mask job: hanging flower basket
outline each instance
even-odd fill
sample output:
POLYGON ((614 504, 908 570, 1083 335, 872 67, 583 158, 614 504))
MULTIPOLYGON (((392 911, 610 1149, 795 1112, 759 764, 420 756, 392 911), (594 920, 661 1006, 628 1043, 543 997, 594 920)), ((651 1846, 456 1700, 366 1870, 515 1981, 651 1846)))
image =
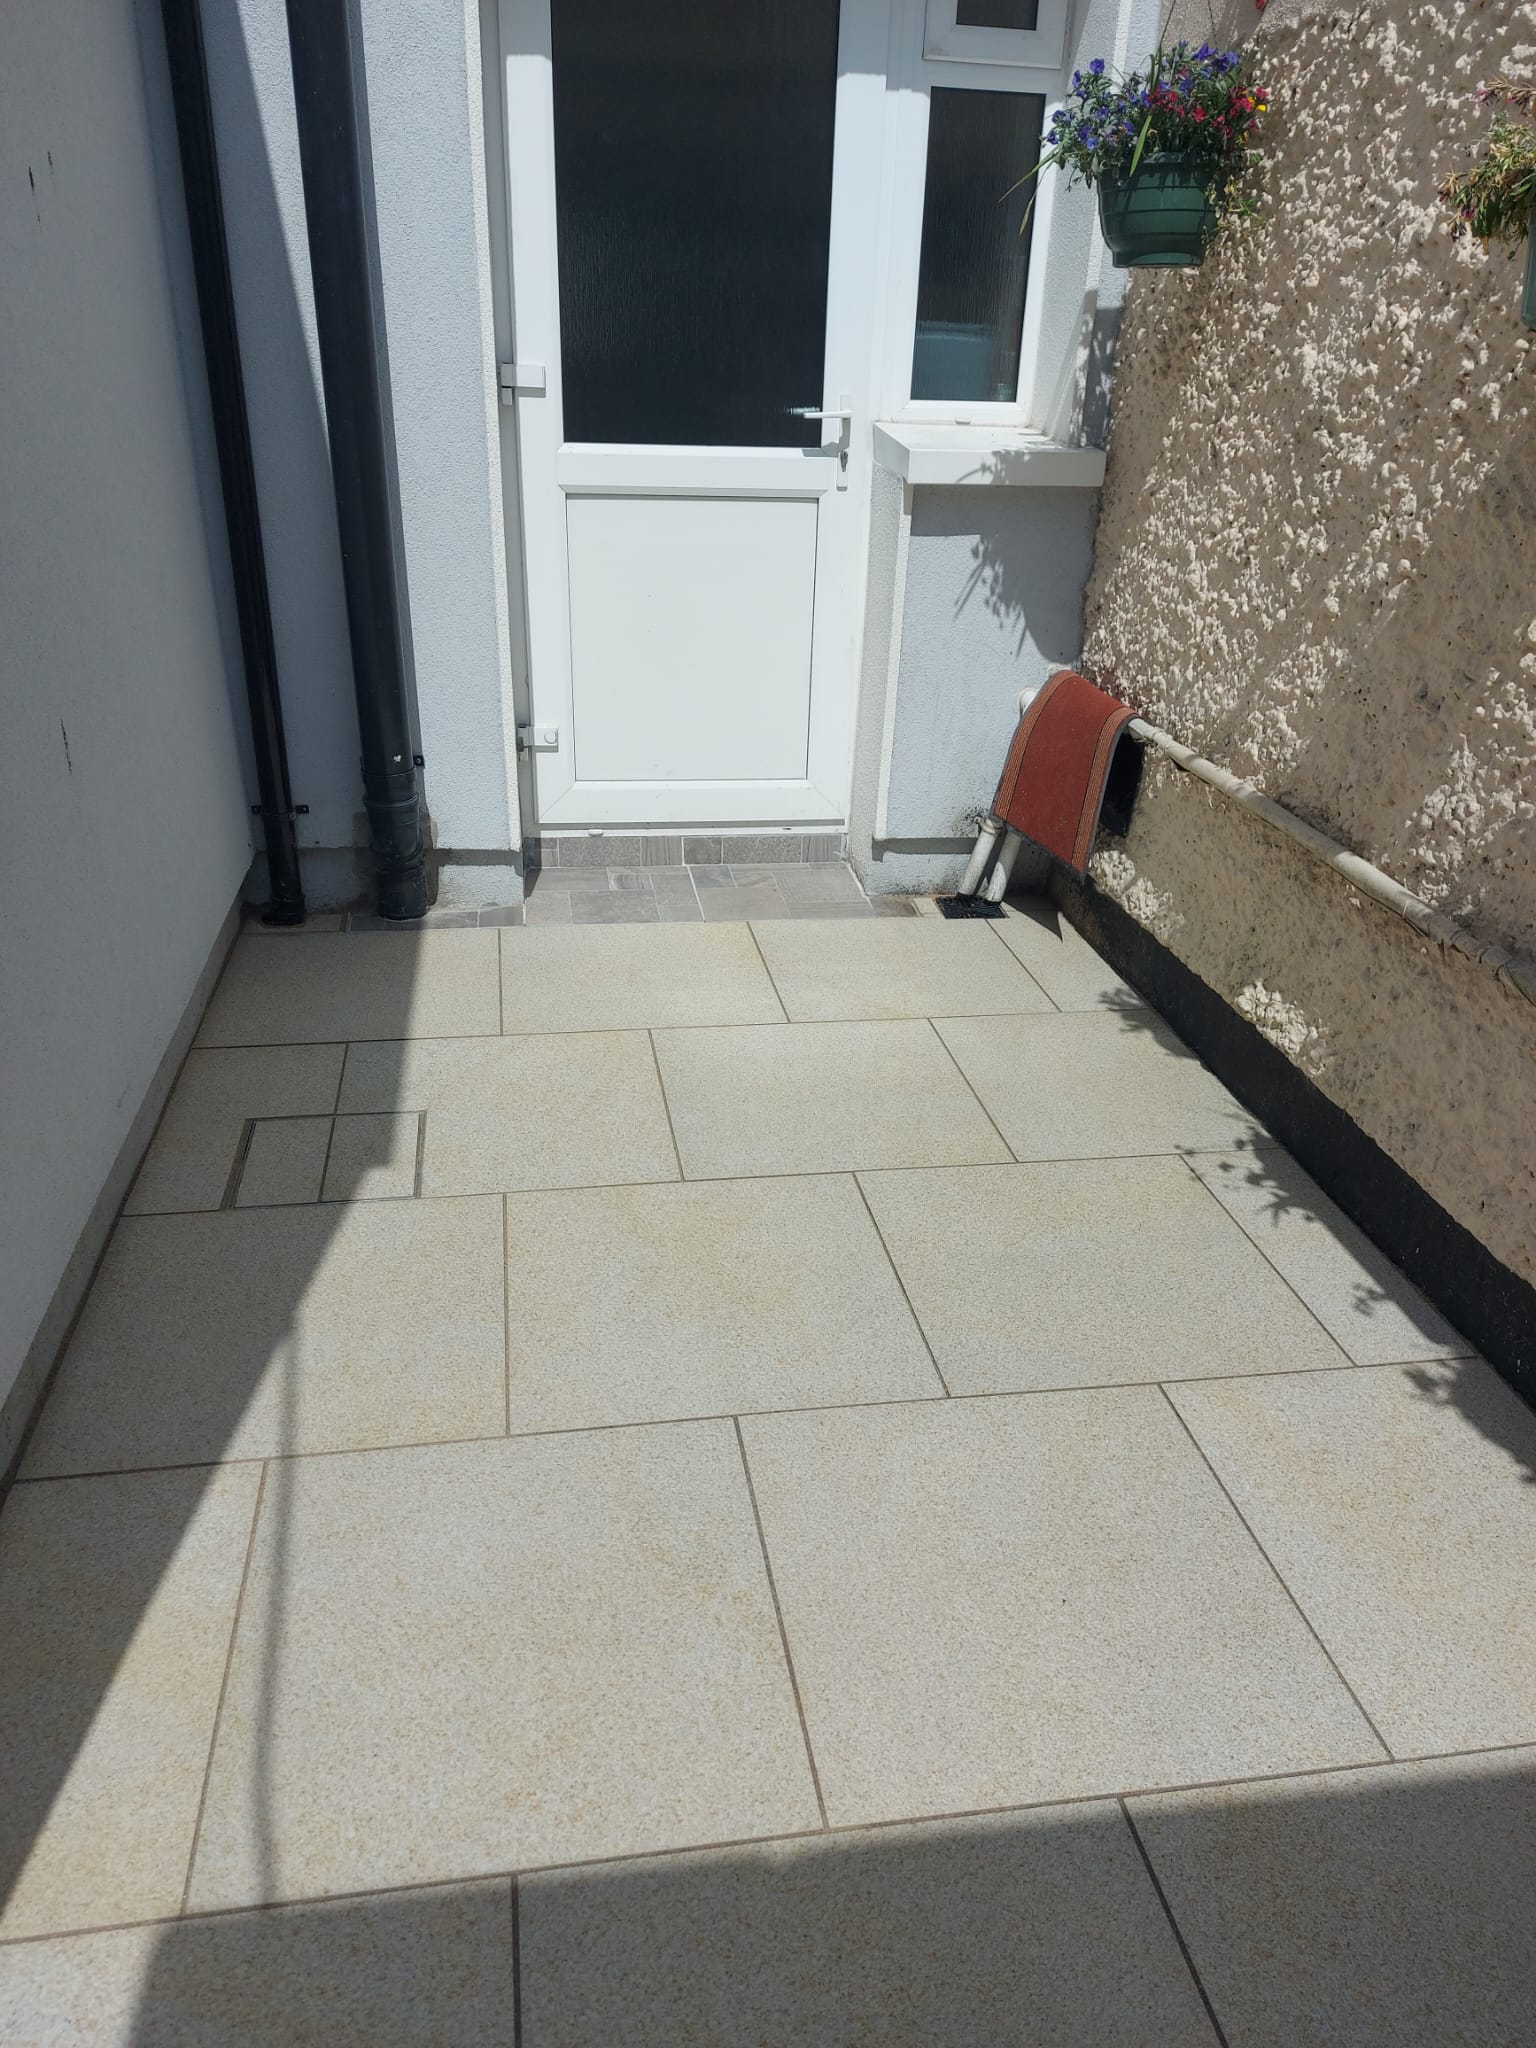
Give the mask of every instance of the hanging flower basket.
POLYGON ((1105 174, 1098 186, 1100 224, 1115 267, 1199 267, 1220 221, 1212 195, 1209 164, 1186 152, 1145 154, 1134 172, 1105 174))
POLYGON ((1054 165, 1098 191, 1102 231, 1117 267, 1198 267, 1225 217, 1254 211, 1246 180, 1255 155, 1256 124, 1268 108, 1268 95, 1252 76, 1251 54, 1180 43, 1154 50, 1142 70, 1116 77, 1101 58, 1074 74, 1063 104, 1052 114, 1044 153, 1023 182, 1054 165))

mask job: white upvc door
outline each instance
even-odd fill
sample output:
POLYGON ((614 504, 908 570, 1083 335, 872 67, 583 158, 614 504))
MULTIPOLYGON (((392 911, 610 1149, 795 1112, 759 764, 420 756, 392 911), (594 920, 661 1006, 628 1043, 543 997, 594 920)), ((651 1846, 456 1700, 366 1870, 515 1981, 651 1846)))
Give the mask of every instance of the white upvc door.
POLYGON ((505 402, 515 404, 538 814, 542 828, 843 823, 847 808, 869 496, 869 395, 876 351, 889 0, 500 0, 515 364, 501 370, 505 402))

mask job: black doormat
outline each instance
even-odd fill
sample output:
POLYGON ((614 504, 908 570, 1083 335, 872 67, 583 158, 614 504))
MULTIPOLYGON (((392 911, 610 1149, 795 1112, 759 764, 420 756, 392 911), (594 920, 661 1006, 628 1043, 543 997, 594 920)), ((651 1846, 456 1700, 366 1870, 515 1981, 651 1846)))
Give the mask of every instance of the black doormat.
POLYGON ((943 917, 952 919, 973 918, 1001 919, 1005 914, 1002 905, 989 902, 978 896, 937 896, 934 903, 943 917))

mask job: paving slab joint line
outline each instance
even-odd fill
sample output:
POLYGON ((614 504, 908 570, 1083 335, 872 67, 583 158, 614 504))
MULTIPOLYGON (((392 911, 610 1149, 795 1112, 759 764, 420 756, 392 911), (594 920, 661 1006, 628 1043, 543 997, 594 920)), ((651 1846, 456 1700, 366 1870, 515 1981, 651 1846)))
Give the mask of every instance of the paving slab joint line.
MULTIPOLYGON (((316 1203, 325 1202, 325 1186, 339 1120, 341 1114, 339 1107, 333 1111, 329 1120, 326 1143, 317 1192, 316 1203)), ((338 1105, 340 1092, 338 1081, 338 1105)))
POLYGON ((1351 1364, 1359 1364, 1324 1322, 1319 1314, 1300 1292, 1288 1275, 1281 1269, 1259 1241, 1223 1203, 1195 1167, 1189 1154, 1179 1154, 1191 1175, 1212 1203, 1234 1226, 1276 1275, 1344 1360, 1351 1364))
POLYGON ((1002 938, 1002 926, 1008 920, 1004 919, 986 921, 986 927, 1008 955, 1024 973, 1056 1014, 1067 1014, 1064 1005, 1057 1002, 1051 993, 1007 942, 1002 938))
MULTIPOLYGON (((78 1480, 133 1476, 182 1470, 212 1470, 250 1464, 284 1464, 303 1460, 359 1456, 511 1440, 519 1442, 632 1429, 663 1429, 749 1417, 852 1413, 883 1408, 942 1404, 946 1393, 732 1411, 710 1411, 655 1417, 641 1417, 456 1437, 380 1441, 359 1445, 339 1444, 316 1449, 255 1452, 231 1458, 192 1458, 142 1465, 101 1467, 40 1474, 17 1473, 12 1486, 42 1486, 78 1480)), ((1404 1370, 1425 1361, 1409 1360, 1360 1365, 1346 1359, 1328 1366, 1275 1368, 1259 1372, 1193 1376, 1188 1378, 977 1390, 947 1396, 957 1404, 1043 1397, 1112 1394, 1134 1389, 1205 1386, 1330 1373, 1378 1373, 1404 1370)), ((696 1187, 709 1184, 668 1182, 648 1185, 696 1187)), ((1527 1747, 1524 1742, 1501 1747, 1527 1747)), ((505 1310, 510 1315, 510 1291, 505 1310)))
POLYGON ((927 1017, 921 1020, 925 1022, 994 1132, 1007 1155, 1007 1159, 993 1164, 1021 1164, 1034 1163, 1021 1161, 1008 1142, 968 1076, 940 1031, 934 1018, 927 1017))
POLYGON ((501 1197, 503 1231, 501 1280, 503 1297, 504 1375, 504 1435, 508 1438, 512 1437, 511 1420, 510 1306, 510 1195, 504 1192, 501 1197))
MULTIPOLYGON (((907 1307, 922 1340, 945 1397, 952 1398, 952 1390, 941 1368, 925 1327, 912 1301, 905 1282, 870 1203, 859 1172, 855 1170, 851 1176, 853 1180, 907 1307)), ((940 1172, 945 1169, 928 1169, 940 1172)))
POLYGON ((686 1182, 687 1178, 683 1167, 669 1100, 661 1067, 654 1028, 648 1028, 646 1034, 652 1055, 654 1069, 669 1131, 669 1136, 677 1169, 677 1182, 649 1182, 629 1183, 624 1185, 658 1187, 673 1186, 686 1182))
POLYGON ((267 1480, 268 1462, 263 1459, 256 1489, 239 1585, 230 1627, 219 1691, 212 1723, 197 1809, 190 1841, 178 1917, 186 1917, 218 1736, 232 1667, 235 1644, 253 1559, 267 1480))
POLYGON ((782 1021, 787 1025, 790 1021, 787 1006, 779 989, 767 959, 763 952, 752 922, 747 919, 746 926, 759 959, 781 1011, 782 1021))
POLYGON ((1380 1744, 1387 1762, 1399 1761, 1369 1714, 1315 1625, 1253 1529, 1187 1421, 1171 1398, 1166 1387, 1160 1386, 1159 1391, 1236 1516, 1358 1710, 1374 1738, 1380 1744))
MULTIPOLYGON (((217 1208, 221 1211, 231 1210, 235 1207, 239 1186, 242 1179, 254 1133, 255 1118, 242 1119, 233 1158, 217 1208)), ((109 1244, 121 1218, 121 1212, 108 1237, 109 1244)))
MULTIPOLYGON (((1403 1767, 1408 1764, 1451 1762, 1517 1752, 1536 1753, 1536 1742, 1516 1742, 1332 1765, 1310 1765, 1296 1769, 1216 1780, 1146 1785, 1124 1789, 1049 1796, 1012 1805, 916 1813, 888 1818, 849 1821, 826 1826, 659 1846, 598 1856, 457 1873, 441 1877, 413 1877, 396 1883, 336 1892, 285 1895, 226 1906, 201 1907, 184 1915, 187 1920, 219 1920, 248 1914, 285 1912, 295 1907, 515 1881, 539 1875, 743 1849, 754 1850, 782 1843, 835 1839, 841 1836, 1025 1814, 1065 1807, 1247 1787, 1403 1767)), ((146 1928, 175 1927, 182 1915, 164 1914, 0 1937, 0 1950, 146 1928)))
POLYGON ((1229 2048, 1227 2038, 1149 1854, 1123 1796, 1118 1797, 1116 1803, 1125 1822, 1191 1978, 1203 2005, 1220 2048, 1229 2048))
POLYGON ((780 1637, 788 1677, 790 1682, 823 1831, 829 1828, 829 1819, 784 1619, 752 1477, 739 1417, 732 1416, 732 1422, 780 1637))
POLYGON ((522 1999, 521 1934, 521 1899, 518 1875, 514 1871, 510 1883, 510 1937, 513 2015, 513 2048, 520 2048, 524 2038, 522 1999))

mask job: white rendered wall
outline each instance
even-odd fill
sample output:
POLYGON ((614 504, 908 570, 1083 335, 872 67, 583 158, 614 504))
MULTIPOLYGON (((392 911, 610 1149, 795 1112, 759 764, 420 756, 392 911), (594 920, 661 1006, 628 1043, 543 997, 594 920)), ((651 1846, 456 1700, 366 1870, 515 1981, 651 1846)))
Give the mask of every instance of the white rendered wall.
MULTIPOLYGON (((474 856, 446 870, 439 901, 515 901, 520 892, 506 584, 476 0, 361 0, 403 534, 425 788, 438 846, 474 856)), ((311 808, 299 824, 304 847, 343 852, 306 861, 306 884, 316 904, 355 897, 362 794, 344 603, 331 490, 283 0, 226 0, 204 12, 295 798, 311 808)))
POLYGON ((11 1426, 40 1355, 33 1343, 215 944, 250 860, 248 820, 220 599, 228 578, 221 529, 206 527, 207 391, 188 379, 185 226, 173 213, 170 256, 163 240, 151 120, 163 117, 164 67, 145 78, 133 0, 0 0, 0 361, 0 606, 4 709, 0 802, 7 837, 0 931, 0 1404, 14 1391, 11 1426))

